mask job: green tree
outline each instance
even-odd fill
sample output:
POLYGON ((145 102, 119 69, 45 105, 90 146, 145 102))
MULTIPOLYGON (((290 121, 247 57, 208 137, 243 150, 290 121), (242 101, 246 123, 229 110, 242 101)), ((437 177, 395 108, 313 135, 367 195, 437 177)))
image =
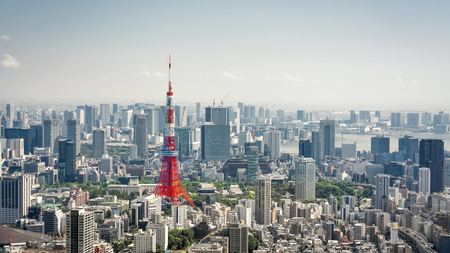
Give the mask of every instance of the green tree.
POLYGON ((248 238, 248 251, 251 252, 257 249, 258 248, 260 243, 259 242, 257 238, 251 233, 249 233, 248 238))
POLYGON ((194 237, 196 240, 200 240, 207 236, 210 232, 210 230, 209 226, 206 221, 201 221, 197 226, 193 228, 194 236, 194 237))

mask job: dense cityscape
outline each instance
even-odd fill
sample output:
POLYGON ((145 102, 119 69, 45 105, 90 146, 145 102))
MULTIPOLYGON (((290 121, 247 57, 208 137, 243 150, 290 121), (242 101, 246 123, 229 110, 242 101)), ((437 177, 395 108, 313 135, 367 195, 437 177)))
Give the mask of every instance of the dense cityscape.
POLYGON ((56 1, 1 0, 0 5, 0 252, 69 253, 373 253, 450 253, 450 1, 390 0, 364 1, 249 0, 245 1, 158 0, 56 1))
POLYGON ((226 106, 222 103, 205 106, 196 102, 195 107, 173 104, 172 84, 169 80, 166 105, 140 103, 127 105, 104 103, 97 105, 81 105, 62 111, 52 108, 29 107, 8 103, 1 112, 0 148, 2 156, 2 174, 0 180, 1 245, 3 249, 12 252, 24 250, 40 252, 160 252, 181 250, 200 253, 243 252, 447 252, 450 242, 450 166, 442 139, 417 139, 414 134, 448 133, 450 123, 449 114, 444 112, 411 112, 351 111, 342 119, 333 119, 333 113, 298 110, 294 112, 242 103, 226 106), (357 141, 351 143, 335 140, 347 134, 370 136, 370 150, 359 150, 357 141), (398 139, 398 149, 390 149, 392 133, 408 133, 398 139), (283 146, 296 145, 296 152, 283 152, 283 146))

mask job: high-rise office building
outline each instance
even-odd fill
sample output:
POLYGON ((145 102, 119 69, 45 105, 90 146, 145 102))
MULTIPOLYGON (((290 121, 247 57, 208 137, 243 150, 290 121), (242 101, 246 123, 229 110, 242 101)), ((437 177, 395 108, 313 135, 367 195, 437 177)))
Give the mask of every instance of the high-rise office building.
POLYGON ((349 143, 345 144, 345 143, 342 144, 341 153, 342 158, 356 158, 357 154, 356 142, 354 143, 349 143))
POLYGON ((100 119, 103 127, 108 125, 110 122, 111 109, 110 108, 111 105, 109 104, 100 104, 100 119))
POLYGON ((44 120, 43 124, 44 138, 44 147, 50 147, 53 153, 55 150, 57 143, 56 143, 59 136, 59 122, 56 120, 44 120))
POLYGON ((295 162, 295 196, 297 200, 315 200, 315 161, 311 158, 296 157, 295 162))
POLYGON ((95 233, 94 232, 94 213, 83 209, 72 209, 67 213, 66 218, 66 253, 90 253, 94 252, 95 233))
POLYGON ((239 224, 230 224, 229 229, 229 247, 230 245, 229 252, 232 253, 248 253, 248 238, 249 228, 246 226, 239 224))
POLYGON ((59 164, 60 174, 59 179, 65 182, 71 182, 75 181, 76 177, 76 151, 75 144, 72 140, 64 139, 60 139, 59 141, 58 164, 59 164))
POLYGON ((107 152, 106 141, 106 137, 105 130, 101 129, 95 129, 93 132, 93 140, 94 158, 101 159, 107 152))
POLYGON ((385 136, 375 136, 371 138, 371 153, 374 154, 378 154, 389 153, 390 151, 390 138, 385 136))
POLYGON ((297 110, 297 120, 299 120, 303 122, 307 121, 306 120, 306 112, 303 110, 297 110))
POLYGON ((148 146, 147 148, 148 142, 147 123, 147 119, 146 115, 140 114, 136 114, 135 113, 133 122, 134 128, 134 142, 137 146, 137 150, 138 156, 143 157, 148 153, 148 146))
POLYGON ((206 161, 213 160, 227 160, 230 155, 230 130, 229 126, 225 125, 202 125, 201 130, 201 156, 202 160, 206 161))
POLYGON ((177 105, 175 107, 174 105, 175 121, 175 127, 183 127, 187 126, 187 109, 185 106, 181 106, 177 105))
POLYGON ((418 157, 419 151, 419 141, 418 139, 411 136, 409 136, 405 135, 404 137, 400 138, 399 139, 398 147, 398 151, 404 154, 406 159, 409 159, 413 161, 415 160, 415 157, 418 157))
POLYGON ((326 119, 324 120, 320 120, 320 129, 322 141, 321 142, 322 154, 323 156, 327 156, 334 157, 335 153, 335 120, 326 119))
POLYGON ((135 248, 134 252, 137 253, 141 253, 156 252, 156 234, 153 229, 152 231, 151 229, 146 231, 140 230, 134 235, 134 240, 135 248))
POLYGON ((85 108, 85 131, 88 133, 92 133, 98 115, 98 111, 97 107, 93 106, 86 105, 85 108))
POLYGON ((44 223, 44 233, 48 235, 54 236, 58 236, 61 235, 62 231, 62 225, 64 213, 59 209, 53 208, 49 208, 42 211, 42 220, 44 223))
POLYGON ((311 134, 312 138, 311 139, 311 144, 312 158, 315 160, 316 164, 320 164, 322 160, 322 151, 321 144, 322 146, 321 139, 321 133, 317 131, 313 131, 311 134))
POLYGON ((423 112, 421 116, 421 123, 426 126, 428 126, 432 124, 432 113, 428 112, 423 112))
POLYGON ((256 223, 262 225, 267 225, 271 224, 271 178, 264 176, 257 179, 255 194, 255 215, 256 223))
POLYGON ((362 123, 366 123, 370 122, 371 114, 371 112, 370 111, 362 110, 363 111, 359 111, 359 122, 362 123))
POLYGON ((122 109, 121 114, 121 122, 120 126, 123 128, 129 128, 131 127, 133 112, 133 110, 125 108, 126 109, 122 109))
POLYGON ((443 178, 444 156, 444 141, 437 139, 423 139, 420 141, 419 154, 419 165, 422 167, 426 167, 430 169, 431 177, 431 193, 443 191, 443 178))
POLYGON ((201 104, 202 103, 198 102, 196 104, 196 119, 197 123, 200 123, 202 119, 201 110, 201 104))
POLYGON ((178 157, 179 161, 184 161, 192 157, 193 153, 194 128, 190 127, 182 127, 180 128, 175 128, 176 141, 177 143, 178 157))
POLYGON ((153 108, 148 108, 144 110, 145 114, 147 117, 147 126, 148 134, 153 135, 155 135, 159 133, 159 132, 163 130, 159 128, 160 126, 160 108, 158 107, 151 107, 153 108))
POLYGON ((389 198, 389 185, 390 179, 389 175, 382 174, 378 174, 376 177, 376 188, 375 203, 374 207, 378 209, 382 209, 383 207, 384 200, 389 198))
POLYGON ((357 124, 358 122, 358 115, 356 111, 352 110, 351 109, 350 114, 349 123, 352 124, 357 124))
POLYGON ((312 144, 310 140, 306 139, 300 139, 299 142, 299 151, 298 155, 301 157, 312 157, 312 144))
POLYGON ((427 198, 430 195, 431 191, 431 175, 430 170, 429 168, 421 167, 423 168, 419 168, 419 187, 418 192, 427 198))
POLYGON ((27 215, 28 209, 31 205, 31 191, 33 176, 29 174, 23 174, 25 175, 5 176, 0 177, 0 220, 1 224, 15 224, 17 220, 27 215))
POLYGON ((33 152, 33 148, 35 148, 31 145, 33 144, 34 140, 32 140, 31 129, 27 128, 6 128, 4 131, 4 135, 6 139, 10 140, 11 139, 21 139, 23 140, 24 150, 24 154, 29 154, 33 152))
POLYGON ((250 142, 252 143, 247 142, 246 144, 245 142, 245 153, 248 163, 248 167, 246 172, 247 176, 247 180, 250 182, 255 182, 256 180, 257 173, 259 168, 259 156, 258 151, 259 149, 255 142, 250 142))
POLYGON ((79 154, 80 152, 81 142, 80 138, 81 132, 79 121, 75 119, 71 119, 67 121, 67 138, 73 141, 75 145, 76 154, 79 154))
POLYGON ((399 127, 403 126, 403 117, 402 113, 398 112, 395 112, 391 113, 391 127, 399 127))
POLYGON ((167 224, 163 223, 153 223, 148 225, 148 229, 149 229, 153 230, 156 236, 156 245, 160 247, 164 250, 166 250, 168 247, 168 236, 169 228, 167 224))
POLYGON ((229 125, 230 122, 229 117, 229 109, 230 108, 221 106, 221 107, 216 106, 210 107, 212 106, 209 106, 205 108, 205 122, 209 122, 214 124, 215 125, 229 125))
POLYGON ((30 146, 31 152, 33 152, 35 147, 44 147, 44 136, 43 125, 30 125, 30 146))
POLYGON ((6 104, 6 115, 9 119, 12 122, 15 118, 16 114, 14 105, 12 104, 6 104))
POLYGON ((419 128, 420 124, 420 114, 418 113, 408 112, 406 116, 406 121, 407 126, 415 128, 419 128))
POLYGON ((263 139, 265 146, 267 146, 269 153, 270 160, 271 159, 276 160, 276 159, 280 158, 281 154, 280 148, 281 144, 281 132, 277 130, 271 130, 263 133, 263 139))

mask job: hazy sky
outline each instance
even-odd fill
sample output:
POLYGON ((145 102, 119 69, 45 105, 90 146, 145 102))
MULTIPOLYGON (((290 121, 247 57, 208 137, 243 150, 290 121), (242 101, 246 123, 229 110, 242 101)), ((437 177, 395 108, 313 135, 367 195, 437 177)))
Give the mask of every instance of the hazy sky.
POLYGON ((173 53, 173 77, 176 102, 184 103, 220 101, 228 91, 227 104, 241 101, 260 104, 283 105, 309 109, 401 109, 410 110, 433 109, 450 109, 450 1, 211 1, 13 1, 1 0, 0 5, 0 98, 4 100, 17 100, 31 98, 38 100, 146 102, 163 103, 167 81, 167 54, 173 53))

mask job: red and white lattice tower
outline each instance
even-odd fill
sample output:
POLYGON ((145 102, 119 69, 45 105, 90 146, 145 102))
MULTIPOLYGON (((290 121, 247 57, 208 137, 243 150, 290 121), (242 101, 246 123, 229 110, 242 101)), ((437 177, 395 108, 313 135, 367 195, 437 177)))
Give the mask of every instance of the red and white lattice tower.
POLYGON ((174 116, 173 97, 172 84, 170 75, 171 67, 171 60, 169 55, 169 77, 166 107, 167 105, 166 120, 166 127, 164 137, 164 145, 161 151, 162 159, 162 166, 160 171, 159 182, 156 187, 154 193, 159 196, 168 198, 168 199, 172 204, 176 205, 180 203, 182 196, 193 208, 195 206, 183 186, 179 177, 177 160, 178 152, 176 147, 176 143, 174 127, 174 116))

